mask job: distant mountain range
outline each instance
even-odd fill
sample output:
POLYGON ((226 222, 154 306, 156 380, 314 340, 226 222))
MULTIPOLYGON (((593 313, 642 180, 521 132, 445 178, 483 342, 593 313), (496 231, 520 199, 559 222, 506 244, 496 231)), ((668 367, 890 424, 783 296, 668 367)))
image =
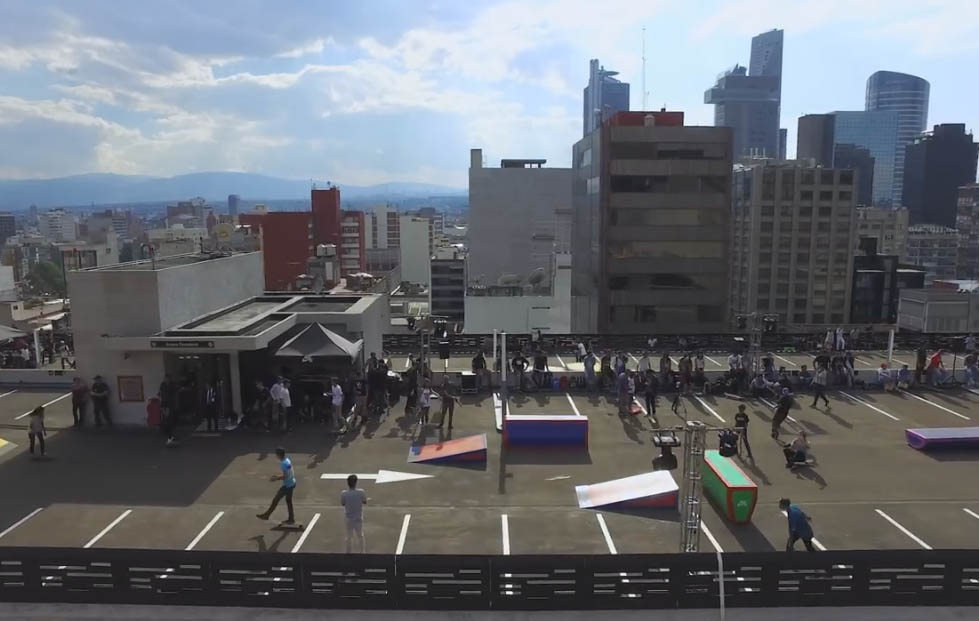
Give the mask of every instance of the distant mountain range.
MULTIPOLYGON (((292 180, 247 173, 227 172, 206 172, 167 177, 106 174, 90 174, 48 179, 0 180, 0 210, 23 210, 34 204, 41 208, 98 204, 130 203, 185 200, 199 196, 212 201, 224 202, 229 194, 238 194, 245 201, 288 199, 309 199, 310 180, 292 180)), ((340 188, 342 200, 396 200, 400 198, 421 198, 430 196, 465 195, 466 189, 419 183, 390 183, 368 186, 355 186, 336 183, 340 188)), ((326 187, 326 182, 317 182, 317 187, 326 187)))

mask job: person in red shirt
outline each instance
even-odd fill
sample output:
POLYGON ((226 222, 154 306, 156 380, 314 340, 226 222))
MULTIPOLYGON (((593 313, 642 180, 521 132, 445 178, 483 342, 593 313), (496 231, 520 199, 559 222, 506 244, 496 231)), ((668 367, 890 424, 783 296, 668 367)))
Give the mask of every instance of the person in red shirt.
POLYGON ((927 374, 929 381, 934 387, 944 383, 947 378, 947 372, 942 361, 943 350, 939 348, 931 357, 928 365, 927 374))

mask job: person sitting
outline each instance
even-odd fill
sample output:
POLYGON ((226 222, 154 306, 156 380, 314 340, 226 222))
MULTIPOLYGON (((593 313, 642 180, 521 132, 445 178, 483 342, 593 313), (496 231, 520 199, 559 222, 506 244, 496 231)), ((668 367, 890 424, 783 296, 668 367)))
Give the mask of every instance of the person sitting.
POLYGON ((724 457, 731 457, 737 454, 738 432, 732 429, 725 429, 718 432, 719 440, 719 454, 724 457))
POLYGON ((975 387, 979 381, 979 361, 977 361, 977 356, 973 353, 971 353, 965 357, 965 371, 966 385, 969 387, 975 387))
POLYGON ((943 350, 939 349, 932 356, 928 363, 927 374, 928 381, 931 385, 936 387, 945 383, 948 378, 948 373, 944 366, 942 358, 943 350))
POLYGON ((772 388, 773 384, 767 381, 763 375, 760 374, 755 376, 750 385, 750 393, 752 397, 757 398, 764 397, 772 394, 772 388))
POLYGON ((913 380, 913 375, 906 363, 898 373, 896 385, 898 389, 905 390, 909 389, 913 380))
POLYGON ((797 377, 796 388, 797 390, 803 388, 808 387, 812 380, 812 374, 808 368, 804 363, 801 367, 797 377))
POLYGON ((790 468, 801 465, 806 465, 808 462, 808 452, 810 448, 808 441, 806 432, 802 429, 789 445, 783 448, 783 453, 786 459, 786 468, 790 468))
POLYGON ((889 392, 895 390, 895 382, 889 369, 886 362, 882 362, 877 372, 877 376, 878 382, 884 390, 889 392))

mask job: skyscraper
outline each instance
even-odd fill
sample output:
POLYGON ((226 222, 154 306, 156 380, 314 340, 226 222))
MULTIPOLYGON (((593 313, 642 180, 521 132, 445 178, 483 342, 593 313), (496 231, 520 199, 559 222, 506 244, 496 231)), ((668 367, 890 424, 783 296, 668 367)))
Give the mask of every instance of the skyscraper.
POLYGON ((835 130, 835 117, 831 114, 809 114, 798 118, 798 126, 796 160, 814 160, 816 166, 833 167, 835 130))
POLYGON ((832 113, 834 117, 834 152, 838 145, 848 144, 867 149, 874 160, 874 167, 872 191, 872 203, 878 205, 890 205, 894 200, 894 189, 895 159, 898 123, 898 112, 892 111, 837 111, 832 113))
POLYGON ((240 197, 236 194, 230 194, 227 199, 228 207, 228 212, 231 217, 237 217, 239 210, 239 203, 240 197))
POLYGON ((909 208, 911 225, 928 224, 956 227, 957 205, 959 187, 976 182, 977 146, 971 134, 965 132, 965 124, 941 124, 934 127, 934 131, 917 136, 906 148, 905 171, 903 182, 904 204, 909 208))
POLYGON ((591 59, 589 82, 583 93, 583 136, 587 136, 599 126, 603 120, 609 118, 618 111, 629 110, 630 85, 615 78, 618 72, 606 70, 599 63, 599 59, 591 59))
POLYGON ((902 204, 903 177, 904 171, 905 148, 917 135, 926 130, 927 124, 930 84, 925 80, 913 75, 887 71, 878 71, 867 79, 865 110, 870 111, 895 111, 898 116, 897 138, 895 148, 892 198, 895 204, 902 204))
POLYGON ((783 30, 772 30, 752 38, 751 57, 748 68, 737 65, 721 74, 714 86, 705 92, 704 102, 715 106, 715 126, 727 126, 733 129, 734 159, 747 155, 780 157, 780 107, 783 36, 783 30))

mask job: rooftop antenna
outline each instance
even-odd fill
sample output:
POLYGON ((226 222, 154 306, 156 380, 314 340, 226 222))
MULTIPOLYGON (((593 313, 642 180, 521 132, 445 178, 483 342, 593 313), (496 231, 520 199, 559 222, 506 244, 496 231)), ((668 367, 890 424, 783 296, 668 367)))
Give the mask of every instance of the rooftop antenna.
POLYGON ((642 91, 642 107, 641 109, 645 111, 647 108, 647 101, 648 93, 646 89, 646 65, 645 44, 646 40, 645 38, 646 28, 642 27, 642 50, 641 54, 642 66, 641 87, 642 91))

